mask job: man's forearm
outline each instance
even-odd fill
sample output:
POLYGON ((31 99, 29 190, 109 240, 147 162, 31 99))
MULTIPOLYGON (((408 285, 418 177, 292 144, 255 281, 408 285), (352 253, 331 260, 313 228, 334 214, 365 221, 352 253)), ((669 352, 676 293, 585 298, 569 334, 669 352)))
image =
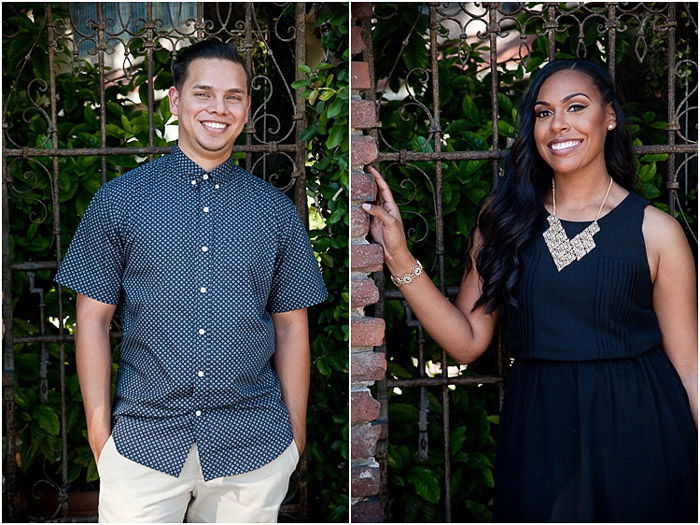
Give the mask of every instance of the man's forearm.
POLYGON ((301 452, 305 448, 306 434, 306 417, 310 377, 310 361, 308 335, 308 326, 305 309, 274 315, 276 335, 276 349, 274 357, 275 368, 280 380, 283 400, 288 409, 292 428, 295 440, 301 452))
POLYGON ((86 305, 86 299, 82 297, 78 304, 75 340, 76 352, 76 364, 87 422, 88 438, 93 452, 97 458, 111 431, 111 379, 112 359, 109 335, 110 320, 109 309, 96 315, 90 308, 90 304, 86 305))

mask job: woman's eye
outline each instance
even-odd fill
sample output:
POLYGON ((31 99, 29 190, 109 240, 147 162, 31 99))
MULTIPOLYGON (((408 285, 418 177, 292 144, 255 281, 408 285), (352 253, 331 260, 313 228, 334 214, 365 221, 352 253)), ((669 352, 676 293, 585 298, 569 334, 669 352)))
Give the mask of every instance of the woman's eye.
POLYGON ((540 110, 535 112, 536 118, 544 118, 550 115, 551 115, 551 111, 546 109, 542 110, 540 110))
POLYGON ((574 103, 576 104, 572 104, 569 108, 569 111, 574 112, 581 111, 581 110, 586 108, 586 106, 582 104, 580 104, 574 103))

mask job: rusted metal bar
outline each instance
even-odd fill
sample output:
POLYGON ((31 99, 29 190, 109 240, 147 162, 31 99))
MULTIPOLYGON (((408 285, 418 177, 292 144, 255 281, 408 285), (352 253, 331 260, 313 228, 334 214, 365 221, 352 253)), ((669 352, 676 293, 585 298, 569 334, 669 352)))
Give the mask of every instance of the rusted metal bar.
MULTIPOLYGON (((170 153, 172 147, 130 147, 84 148, 52 148, 48 149, 34 148, 8 149, 3 150, 3 156, 10 158, 59 157, 113 155, 124 155, 165 154, 170 153)), ((507 156, 508 150, 491 151, 423 152, 407 151, 397 152, 380 152, 377 161, 382 162, 408 162, 441 160, 446 161, 498 159, 507 156)), ((657 145, 635 146, 633 149, 636 154, 655 154, 664 153, 687 154, 698 154, 698 144, 668 144, 666 145, 657 145)), ((269 153, 284 152, 294 153, 296 149, 295 144, 281 144, 272 142, 268 144, 245 146, 241 145, 233 146, 233 152, 265 152, 269 153)))
MULTIPOLYGON (((2 163, 2 317, 3 370, 2 377, 3 403, 3 412, 5 427, 5 439, 2 440, 3 446, 4 469, 3 510, 7 512, 6 521, 16 521, 16 511, 19 507, 18 497, 15 428, 15 404, 14 400, 15 388, 14 349, 13 330, 12 261, 10 250, 10 222, 9 191, 10 177, 7 164, 7 158, 3 156, 2 163)), ((3 149, 5 144, 5 132, 7 124, 3 115, 3 131, 0 137, 3 149)))
POLYGON ((469 377, 427 377, 404 379, 388 379, 387 384, 389 388, 398 387, 431 387, 453 385, 466 385, 485 384, 498 383, 502 381, 502 378, 498 376, 471 376, 469 377))
MULTIPOLYGON (((74 343, 74 336, 67 334, 62 335, 55 335, 33 336, 22 337, 14 338, 14 344, 30 344, 53 343, 74 343)), ((120 339, 122 336, 122 332, 111 332, 110 337, 113 339, 120 339)))
MULTIPOLYGON (((153 147, 154 143, 154 82, 153 59, 153 51, 156 44, 154 40, 155 36, 155 30, 156 26, 153 17, 153 3, 149 2, 146 5, 146 40, 145 44, 146 50, 147 80, 146 78, 147 92, 147 105, 148 127, 148 143, 149 147, 153 147)), ((149 154, 149 160, 154 160, 153 154, 149 154)))
MULTIPOLYGON (((252 44, 252 29, 253 25, 252 14, 254 7, 254 3, 246 3, 245 8, 245 23, 244 44, 246 65, 252 76, 253 73, 252 44)), ((248 147, 252 145, 252 140, 254 133, 254 125, 249 117, 244 129, 245 142, 248 147)), ((245 162, 246 170, 250 172, 252 169, 252 160, 251 155, 246 155, 245 162)), ((251 107, 248 112, 252 111, 251 107)))
MULTIPOLYGON (((437 7, 436 3, 431 3, 429 8, 430 24, 430 40, 433 118, 433 149, 439 155, 442 150, 442 136, 440 112, 440 88, 437 35, 439 28, 439 23, 437 19, 437 7)), ((451 475, 450 452, 450 414, 449 391, 446 385, 442 390, 443 453, 444 469, 443 489, 444 495, 444 516, 445 522, 451 522, 451 475)), ((443 199, 442 194, 443 180, 442 164, 438 161, 435 165, 435 204, 436 208, 435 221, 436 246, 435 253, 437 258, 440 290, 444 293, 445 283, 443 199)), ((447 355, 445 351, 441 349, 441 361, 443 372, 446 376, 447 355)), ((427 392, 422 388, 420 397, 427 396, 427 392)))
MULTIPOLYGON (((305 183, 306 179, 305 165, 306 161, 306 142, 301 138, 307 122, 305 108, 305 100, 303 96, 304 88, 296 88, 295 93, 295 113, 294 117, 295 125, 295 170, 293 175, 296 179, 294 185, 294 201, 307 229, 308 229, 308 208, 305 183)), ((306 10, 305 3, 299 1, 295 6, 295 56, 297 65, 306 64, 306 10)), ((295 67, 295 80, 301 80, 304 75, 295 67)))
POLYGON ((548 39, 549 61, 554 61, 556 54, 556 41, 555 37, 556 33, 556 28, 558 27, 558 23, 556 19, 556 4, 550 2, 547 7, 547 20, 545 24, 545 27, 548 39))
POLYGON ((607 63, 609 72, 614 82, 616 70, 615 68, 616 60, 616 32, 619 25, 616 15, 616 3, 606 3, 607 11, 606 27, 608 40, 607 47, 607 63))
POLYGON ((196 36, 196 41, 202 41, 205 37, 205 33, 204 10, 204 2, 197 2, 197 11, 195 28, 196 36))
MULTIPOLYGON (((667 90, 668 94, 667 107, 667 140, 670 147, 674 146, 676 133, 680 128, 675 106, 676 105, 675 90, 676 60, 676 37, 675 33, 677 24, 676 19, 676 7, 674 3, 668 3, 668 21, 666 25, 668 33, 668 42, 667 65, 668 69, 667 78, 667 90)), ((667 164, 666 186, 668 193, 667 199, 669 211, 669 214, 674 215, 677 198, 677 191, 678 185, 676 181, 676 158, 673 154, 669 156, 667 164)))
MULTIPOLYGON (((508 150, 497 150, 493 151, 478 151, 428 152, 402 151, 398 153, 394 152, 380 152, 378 156, 378 162, 397 162, 402 161, 405 163, 423 161, 451 161, 474 160, 484 160, 499 159, 504 157, 508 154, 508 150)), ((668 145, 657 145, 637 146, 633 147, 633 151, 638 155, 669 153, 684 154, 695 154, 698 150, 698 144, 670 144, 668 145)))
POLYGON ((25 271, 48 270, 54 270, 58 267, 56 261, 42 261, 38 262, 13 263, 11 264, 12 270, 19 271, 25 271))
MULTIPOLYGON (((60 410, 61 460, 61 482, 58 492, 59 508, 58 513, 65 518, 68 508, 68 453, 66 420, 66 402, 65 345, 62 340, 59 344, 59 366, 60 410)), ((50 103, 50 116, 49 131, 53 150, 58 148, 57 98, 56 83, 56 62, 55 51, 57 46, 54 23, 52 17, 51 5, 47 3, 48 29, 48 52, 50 103)), ((52 159, 52 186, 53 230, 56 262, 60 265, 62 248, 61 237, 59 171, 59 158, 55 155, 52 159)), ((57 292, 58 315, 59 323, 59 335, 63 335, 64 329, 63 323, 64 317, 62 300, 62 289, 59 285, 57 292)), ((97 4, 99 14, 101 9, 101 4, 97 4)))
MULTIPOLYGON (((498 76, 497 63, 498 59, 497 44, 497 36, 500 28, 498 18, 498 5, 492 3, 488 5, 489 19, 488 29, 489 39, 490 70, 491 82, 491 102, 492 132, 491 151, 498 151, 499 147, 499 136, 498 123, 499 119, 498 96, 498 76)), ((498 178, 498 163, 495 157, 492 163, 492 180, 494 187, 498 178)))
MULTIPOLYGON (((155 146, 151 147, 116 147, 94 148, 52 148, 48 149, 36 148, 7 149, 3 150, 3 155, 7 157, 18 157, 22 158, 39 157, 61 157, 84 156, 115 155, 165 154, 170 152, 172 148, 164 146, 155 146)), ((233 146, 232 152, 266 152, 270 153, 283 152, 295 152, 295 145, 291 144, 280 144, 273 142, 267 144, 246 146, 241 145, 233 146)))
MULTIPOLYGON (((106 50, 105 31, 106 27, 104 22, 103 7, 103 3, 97 3, 96 7, 97 11, 97 46, 98 60, 99 82, 99 98, 100 102, 99 106, 100 116, 100 144, 102 149, 106 148, 106 123, 107 115, 106 106, 105 87, 106 83, 105 78, 105 62, 104 58, 106 50)), ((103 185, 106 182, 107 176, 107 163, 106 158, 103 154, 100 159, 101 171, 101 181, 103 185)))

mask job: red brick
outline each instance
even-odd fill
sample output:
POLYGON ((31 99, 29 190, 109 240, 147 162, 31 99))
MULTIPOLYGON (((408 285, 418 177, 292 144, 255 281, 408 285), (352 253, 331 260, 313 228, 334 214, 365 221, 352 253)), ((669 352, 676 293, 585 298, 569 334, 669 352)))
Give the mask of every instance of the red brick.
POLYGON ((369 391, 358 391, 351 394, 351 422, 355 423, 374 420, 379 418, 381 406, 379 402, 372 397, 369 391))
POLYGON ((366 278, 360 279, 351 279, 351 307, 361 307, 377 303, 379 300, 379 292, 373 280, 366 278))
POLYGON ((376 201, 377 187, 372 176, 366 173, 359 171, 353 171, 351 175, 351 199, 357 201, 376 201))
POLYGON ((372 2, 353 2, 352 5, 352 12, 351 10, 353 20, 360 21, 372 18, 373 14, 372 9, 372 2))
POLYGON ((365 351, 351 353, 351 381, 358 382, 374 381, 383 379, 386 371, 386 359, 385 354, 381 352, 365 351))
POLYGON ((351 346, 369 347, 381 345, 384 339, 385 323, 383 319, 373 318, 362 318, 358 319, 353 319, 351 323, 351 346))
POLYGON ((351 206, 351 237, 356 238, 364 238, 369 231, 370 223, 370 218, 368 214, 358 206, 351 206))
POLYGON ((366 100, 351 100, 351 127, 357 129, 366 129, 378 127, 376 115, 376 107, 374 102, 366 100))
POLYGON ((353 426, 351 432, 351 459, 356 459, 369 458, 375 455, 377 442, 382 432, 381 425, 367 425, 353 426))
POLYGON ((384 517, 381 503, 375 499, 368 500, 362 500, 352 504, 351 513, 352 514, 351 521, 353 523, 380 523, 384 522, 384 517))
POLYGON ((351 147, 351 165, 354 167, 362 167, 375 161, 378 155, 378 151, 375 139, 373 137, 366 135, 351 135, 352 144, 351 147))
POLYGON ((351 489, 351 498, 360 498, 377 495, 380 488, 380 471, 378 467, 374 466, 363 466, 352 467, 351 472, 351 478, 352 482, 351 489))
POLYGON ((367 62, 355 61, 351 61, 351 90, 369 90, 372 86, 369 73, 369 66, 367 62))
POLYGON ((381 271, 383 266, 383 248, 378 244, 357 244, 351 246, 351 270, 354 271, 367 273, 375 271, 381 271))
POLYGON ((359 26, 351 26, 351 52, 353 56, 361 53, 365 50, 365 45, 363 39, 363 29, 359 26))

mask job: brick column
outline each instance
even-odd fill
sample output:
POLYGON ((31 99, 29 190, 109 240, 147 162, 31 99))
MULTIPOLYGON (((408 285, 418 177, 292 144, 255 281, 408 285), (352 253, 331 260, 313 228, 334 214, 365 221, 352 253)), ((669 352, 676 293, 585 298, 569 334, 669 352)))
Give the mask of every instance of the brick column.
POLYGON ((378 440, 386 435, 386 422, 380 422, 380 403, 373 397, 369 387, 384 377, 386 366, 385 353, 373 349, 384 342, 384 320, 366 316, 364 308, 379 301, 379 292, 369 273, 383 269, 383 252, 381 246, 368 243, 369 217, 360 207, 363 202, 376 200, 376 186, 371 176, 363 171, 364 166, 375 161, 378 153, 376 141, 368 132, 377 125, 374 101, 362 99, 372 87, 369 62, 363 60, 365 49, 361 24, 372 16, 372 3, 352 3, 351 50, 353 58, 351 65, 351 125, 352 129, 351 142, 351 333, 351 514, 352 522, 383 522, 384 518, 379 496, 382 483, 380 467, 376 459, 378 440))

